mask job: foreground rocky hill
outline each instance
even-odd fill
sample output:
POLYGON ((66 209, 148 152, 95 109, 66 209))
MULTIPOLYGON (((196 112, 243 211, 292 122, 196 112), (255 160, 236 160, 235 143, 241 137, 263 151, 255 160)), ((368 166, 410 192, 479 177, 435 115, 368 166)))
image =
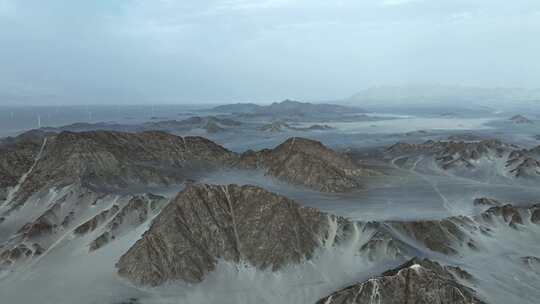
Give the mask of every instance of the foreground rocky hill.
POLYGON ((190 282, 201 282, 209 272, 213 271, 220 260, 236 263, 247 263, 262 270, 266 269, 277 270, 289 264, 299 263, 311 257, 317 247, 321 245, 321 239, 329 232, 328 217, 315 209, 306 208, 286 198, 253 186, 221 185, 200 185, 190 185, 175 198, 163 211, 144 235, 117 263, 119 274, 138 284, 155 286, 167 281, 182 280, 190 282))

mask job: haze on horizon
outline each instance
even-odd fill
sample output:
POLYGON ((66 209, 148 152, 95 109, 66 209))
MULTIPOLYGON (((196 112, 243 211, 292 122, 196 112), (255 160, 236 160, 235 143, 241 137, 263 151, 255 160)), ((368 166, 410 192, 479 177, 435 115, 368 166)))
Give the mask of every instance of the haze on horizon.
POLYGON ((488 87, 512 87, 539 88, 540 70, 540 3, 536 0, 478 0, 370 0, 366 1, 278 0, 241 0, 185 1, 169 0, 70 1, 64 0, 32 1, 0 0, 0 105, 42 104, 131 103, 205 103, 251 101, 260 102, 277 101, 287 98, 303 100, 331 100, 348 96, 370 86, 427 83, 488 87))

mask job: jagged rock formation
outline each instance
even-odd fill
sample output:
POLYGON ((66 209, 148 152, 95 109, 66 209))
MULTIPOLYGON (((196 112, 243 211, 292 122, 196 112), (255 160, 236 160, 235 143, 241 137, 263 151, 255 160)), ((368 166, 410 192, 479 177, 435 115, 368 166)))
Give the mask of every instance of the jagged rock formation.
POLYGON ((510 147, 497 140, 483 140, 485 141, 473 142, 447 142, 437 154, 436 159, 443 169, 460 168, 474 168, 476 162, 483 158, 502 158, 510 147))
POLYGON ((395 269, 390 270, 377 277, 364 282, 353 285, 336 292, 318 301, 317 304, 369 304, 373 303, 388 304, 408 303, 427 304, 479 304, 484 303, 470 287, 463 285, 464 278, 469 278, 469 285, 472 277, 464 271, 456 267, 444 266, 430 260, 415 258, 395 269))
MULTIPOLYGON (((20 261, 24 258, 28 258, 41 255, 46 250, 57 240, 77 226, 81 216, 92 206, 98 205, 107 200, 108 196, 89 191, 77 186, 71 186, 65 188, 50 199, 44 198, 45 203, 41 210, 37 209, 36 218, 31 218, 13 233, 5 243, 0 244, 0 265, 11 265, 20 261), (24 255, 19 254, 24 251, 24 255)), ((80 231, 87 229, 91 231, 94 220, 97 225, 102 216, 98 216, 94 219, 87 223, 80 231)), ((9 215, 5 221, 10 220, 9 215)), ((33 208, 38 209, 38 205, 33 208)))
POLYGON ((366 242, 359 247, 359 253, 365 256, 368 260, 372 261, 397 260, 404 259, 412 255, 416 250, 394 234, 392 224, 381 222, 369 222, 364 224, 361 233, 364 235, 370 235, 366 242))
POLYGON ((511 175, 515 177, 536 177, 540 176, 540 152, 538 147, 530 150, 516 150, 511 152, 506 163, 506 167, 511 175))
POLYGON ((398 143, 388 148, 386 152, 392 155, 423 153, 432 154, 443 168, 448 169, 454 167, 474 167, 474 162, 484 157, 502 157, 507 153, 517 147, 505 144, 497 140, 486 140, 470 142, 458 141, 434 141, 430 140, 420 144, 398 143))
POLYGON ((478 251, 481 247, 476 234, 493 235, 495 229, 507 227, 517 230, 531 223, 540 226, 540 204, 518 207, 508 204, 504 205, 495 200, 482 198, 475 200, 475 203, 487 208, 478 215, 473 217, 457 216, 436 220, 404 221, 391 221, 368 223, 371 228, 375 233, 366 244, 362 246, 361 251, 369 254, 372 258, 381 254, 380 250, 382 247, 385 251, 384 255, 392 256, 396 258, 405 258, 415 255, 416 249, 408 245, 412 239, 417 246, 422 246, 426 250, 444 254, 448 256, 456 256, 465 250, 478 251), (371 254, 370 250, 376 254, 371 254))
POLYGON ((161 196, 148 194, 122 198, 118 196, 96 193, 80 187, 70 187, 60 194, 57 199, 51 201, 52 205, 35 219, 26 223, 4 243, 0 245, 0 265, 12 265, 26 258, 35 257, 40 255, 51 247, 57 240, 71 236, 82 237, 91 235, 93 239, 89 245, 90 252, 98 249, 142 224, 159 212, 168 200, 161 196), (84 217, 91 209, 98 209, 90 219, 84 221, 84 217))
POLYGON ((439 167, 445 170, 467 170, 474 171, 483 165, 490 164, 488 167, 498 170, 497 173, 505 177, 535 179, 540 178, 540 150, 538 147, 529 150, 525 149, 520 149, 516 146, 503 143, 497 140, 484 140, 480 141, 469 142, 441 141, 438 142, 430 141, 420 144, 398 143, 386 149, 386 153, 392 156, 414 157, 416 155, 430 155, 435 161, 439 167))
POLYGON ((119 206, 115 204, 111 207, 102 211, 87 221, 77 227, 73 232, 77 235, 84 235, 92 232, 105 222, 112 216, 119 211, 119 206))
POLYGON ((387 153, 393 156, 411 154, 415 153, 428 152, 433 152, 437 149, 438 145, 435 141, 430 140, 420 144, 414 144, 402 142, 399 142, 391 146, 386 149, 386 153, 387 153))
POLYGON ((459 224, 462 224, 467 219, 456 217, 458 218, 452 218, 433 221, 418 221, 396 222, 390 222, 390 224, 393 228, 407 236, 424 245, 427 249, 449 255, 453 255, 458 253, 459 249, 463 244, 467 244, 470 248, 475 248, 474 241, 469 238, 464 231, 462 231, 459 224))
POLYGON ((311 257, 328 230, 328 216, 314 209, 302 207, 289 199, 269 192, 259 187, 230 185, 226 186, 191 184, 183 191, 163 210, 140 240, 126 253, 122 256, 117 265, 119 274, 138 284, 155 286, 169 280, 183 280, 189 282, 199 282, 210 272, 214 270, 219 259, 236 263, 244 262, 261 269, 269 269, 276 270, 288 264, 300 262, 311 257))
POLYGON ((492 222, 496 218, 502 218, 502 220, 515 229, 519 225, 523 225, 523 219, 521 213, 519 209, 509 204, 505 204, 507 205, 493 207, 484 212, 481 216, 485 221, 492 222))
POLYGON ((370 176, 379 174, 377 172, 357 166, 348 156, 336 152, 326 147, 319 142, 303 138, 295 137, 289 139, 273 149, 265 149, 257 152, 249 151, 241 155, 239 166, 252 169, 259 168, 265 170, 267 174, 296 185, 301 185, 324 192, 342 192, 362 188, 356 178, 360 176, 370 176))
POLYGON ((120 211, 116 213, 106 225, 100 235, 90 243, 89 250, 92 251, 99 249, 113 240, 139 226, 144 223, 160 211, 167 201, 164 197, 148 194, 144 196, 136 196, 130 200, 120 211))

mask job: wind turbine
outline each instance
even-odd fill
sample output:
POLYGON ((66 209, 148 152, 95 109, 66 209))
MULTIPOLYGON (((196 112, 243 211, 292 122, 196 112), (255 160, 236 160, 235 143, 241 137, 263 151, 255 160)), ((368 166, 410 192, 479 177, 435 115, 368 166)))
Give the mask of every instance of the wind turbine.
POLYGON ((93 121, 92 120, 92 113, 89 109, 89 107, 90 106, 86 105, 86 109, 88 116, 89 122, 93 121))

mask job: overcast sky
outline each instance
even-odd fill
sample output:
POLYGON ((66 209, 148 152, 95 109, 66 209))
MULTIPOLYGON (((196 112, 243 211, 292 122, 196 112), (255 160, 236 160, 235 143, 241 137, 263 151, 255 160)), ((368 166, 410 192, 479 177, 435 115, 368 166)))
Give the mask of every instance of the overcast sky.
POLYGON ((303 100, 324 100, 341 98, 373 85, 397 85, 415 83, 457 84, 490 87, 540 87, 540 0, 238 0, 99 0, 85 1, 63 0, 0 0, 0 104, 29 102, 82 103, 131 102, 199 102, 268 101, 292 98, 303 100))

